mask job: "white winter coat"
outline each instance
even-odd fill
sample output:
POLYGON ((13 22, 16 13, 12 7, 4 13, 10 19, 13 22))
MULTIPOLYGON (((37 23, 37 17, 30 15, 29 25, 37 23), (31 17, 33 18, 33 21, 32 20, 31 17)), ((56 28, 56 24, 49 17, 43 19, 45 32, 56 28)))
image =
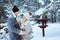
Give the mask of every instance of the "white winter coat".
POLYGON ((22 20, 22 27, 20 28, 25 29, 26 32, 23 33, 26 35, 23 35, 23 40, 30 40, 32 35, 32 30, 31 25, 28 18, 30 17, 27 17, 27 14, 24 14, 24 18, 22 20), (26 21, 24 20, 27 19, 26 21))

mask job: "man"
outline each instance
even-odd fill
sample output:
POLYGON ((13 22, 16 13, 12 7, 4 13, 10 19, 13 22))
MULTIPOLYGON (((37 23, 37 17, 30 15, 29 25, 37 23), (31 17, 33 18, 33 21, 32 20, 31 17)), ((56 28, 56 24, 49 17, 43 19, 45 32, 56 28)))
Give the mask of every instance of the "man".
POLYGON ((22 36, 20 35, 23 35, 23 31, 20 30, 20 26, 22 25, 19 25, 19 24, 16 19, 17 19, 19 12, 19 10, 15 5, 12 10, 13 11, 13 15, 11 15, 8 19, 8 27, 10 38, 10 40, 22 40, 22 36))

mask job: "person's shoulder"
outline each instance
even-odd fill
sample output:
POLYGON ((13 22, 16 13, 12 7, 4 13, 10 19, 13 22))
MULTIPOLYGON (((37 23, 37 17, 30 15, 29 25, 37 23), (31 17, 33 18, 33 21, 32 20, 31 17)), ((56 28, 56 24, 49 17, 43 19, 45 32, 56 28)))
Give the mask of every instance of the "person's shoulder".
POLYGON ((14 18, 10 15, 8 18, 8 20, 10 20, 14 18))

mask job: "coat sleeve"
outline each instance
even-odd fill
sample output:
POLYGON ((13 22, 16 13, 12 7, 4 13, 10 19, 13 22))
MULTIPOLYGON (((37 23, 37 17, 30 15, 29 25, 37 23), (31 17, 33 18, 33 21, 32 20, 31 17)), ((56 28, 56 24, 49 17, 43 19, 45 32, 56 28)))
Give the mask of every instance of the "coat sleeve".
POLYGON ((26 34, 28 34, 32 33, 32 31, 31 24, 29 22, 26 26, 26 34))
POLYGON ((19 34, 20 32, 20 30, 14 27, 14 21, 10 18, 8 18, 8 25, 9 31, 19 34))
POLYGON ((26 23, 28 24, 24 25, 23 29, 25 29, 25 31, 24 35, 26 35, 32 33, 31 23, 30 25, 30 23, 26 23))

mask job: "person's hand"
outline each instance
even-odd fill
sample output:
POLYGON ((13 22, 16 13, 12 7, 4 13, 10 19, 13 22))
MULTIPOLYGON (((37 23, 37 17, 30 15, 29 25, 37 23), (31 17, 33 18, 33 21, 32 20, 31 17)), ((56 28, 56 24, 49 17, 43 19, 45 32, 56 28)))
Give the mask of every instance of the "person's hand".
POLYGON ((21 35, 25 35, 26 33, 26 31, 22 31, 18 34, 21 35))
POLYGON ((23 33, 21 34, 26 35, 26 31, 22 31, 23 33))

